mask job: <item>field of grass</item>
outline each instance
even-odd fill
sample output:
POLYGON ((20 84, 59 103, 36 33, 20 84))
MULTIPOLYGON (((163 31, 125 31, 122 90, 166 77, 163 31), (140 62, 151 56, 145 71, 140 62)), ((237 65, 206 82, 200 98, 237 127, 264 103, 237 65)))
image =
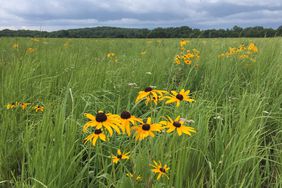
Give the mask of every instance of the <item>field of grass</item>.
POLYGON ((173 187, 177 188, 188 187, 282 187, 282 38, 262 39, 191 39, 187 46, 200 51, 200 58, 197 62, 198 66, 184 64, 178 65, 173 62, 179 50, 179 39, 39 39, 39 41, 21 38, 0 38, 0 187, 46 187, 50 188, 109 187, 173 187), (105 142, 98 140, 95 146, 88 142, 84 145, 83 140, 87 135, 82 132, 82 127, 88 120, 84 117, 84 113, 96 114, 100 109, 108 113, 119 114, 126 109, 136 116, 145 119, 151 116, 154 123, 163 120, 163 116, 170 116, 174 118, 178 115, 195 123, 189 124, 198 131, 190 136, 173 133, 168 134, 164 131, 141 141, 135 141, 134 136, 119 135, 115 133, 105 142), (176 109, 175 104, 167 105, 162 102, 156 106, 146 106, 142 102, 135 104, 138 92, 149 86, 169 91, 173 90, 190 89, 194 103, 183 103, 176 109), (225 58, 217 57, 230 47, 253 41, 258 48, 256 62, 242 61, 235 57, 225 58), (169 166, 168 177, 164 176, 158 180, 151 170, 153 159, 169 166), (111 155, 116 153, 117 149, 130 153, 128 160, 123 160, 116 164, 112 163, 111 155), (16 102, 32 102, 25 111, 20 108, 7 109, 6 104, 16 102), (35 112, 31 105, 44 105, 44 112, 35 112), (114 59, 106 57, 109 52, 115 53, 114 59), (129 172, 135 175, 131 178, 127 176, 129 172), (142 176, 142 180, 136 180, 137 175, 142 176), (27 48, 34 48, 33 52, 27 48))

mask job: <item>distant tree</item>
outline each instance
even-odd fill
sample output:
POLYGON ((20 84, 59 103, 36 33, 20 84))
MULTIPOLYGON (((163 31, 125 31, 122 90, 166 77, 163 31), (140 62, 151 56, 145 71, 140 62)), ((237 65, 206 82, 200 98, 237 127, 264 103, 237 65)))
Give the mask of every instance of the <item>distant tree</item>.
POLYGON ((230 33, 231 32, 232 37, 241 37, 242 35, 243 28, 240 27, 236 25, 231 29, 230 33))
POLYGON ((282 24, 279 28, 278 26, 277 33, 277 35, 280 36, 282 36, 282 24))

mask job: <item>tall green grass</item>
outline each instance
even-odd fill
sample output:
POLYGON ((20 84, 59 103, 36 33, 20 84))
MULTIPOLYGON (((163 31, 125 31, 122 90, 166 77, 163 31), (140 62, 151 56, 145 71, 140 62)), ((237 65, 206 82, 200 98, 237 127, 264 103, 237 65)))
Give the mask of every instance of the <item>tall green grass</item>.
POLYGON ((178 66, 172 63, 178 51, 178 39, 70 39, 68 48, 64 48, 65 39, 42 39, 38 42, 33 42, 29 39, 17 38, 0 38, 0 187, 75 187, 207 187, 282 187, 282 38, 266 39, 192 39, 188 46, 199 49, 201 53, 199 70, 189 66, 178 66), (125 136, 113 136, 109 142, 99 142, 95 147, 82 143, 83 137, 81 129, 86 120, 83 115, 84 112, 95 113, 98 109, 118 114, 125 109, 129 110, 138 116, 144 117, 150 113, 154 114, 153 120, 158 121, 165 115, 178 115, 196 121, 191 125, 198 130, 192 137, 163 134, 138 142, 125 136), (138 91, 152 84, 159 89, 191 89, 195 103, 191 104, 183 104, 178 108, 160 105, 156 111, 141 105, 135 106, 134 101, 138 91), (236 46, 249 41, 255 42, 259 49, 256 63, 241 63, 234 59, 221 59, 217 56, 232 46, 236 46), (29 111, 4 109, 6 104, 15 101, 25 101, 44 103, 45 110, 42 114, 29 111), (169 179, 163 178, 157 182, 148 166, 153 160, 159 160, 169 165, 169 179), (114 166, 109 156, 119 148, 130 152, 131 160, 114 166), (133 172, 143 177, 142 182, 134 182, 125 175, 129 172, 133 172), (116 52, 118 63, 112 63, 105 55, 109 52, 116 52), (25 49, 29 47, 37 48, 34 54, 26 54, 25 49), (19 49, 14 49, 10 46, 15 42, 20 45, 19 49), (137 87, 131 87, 127 83, 137 83, 137 87))

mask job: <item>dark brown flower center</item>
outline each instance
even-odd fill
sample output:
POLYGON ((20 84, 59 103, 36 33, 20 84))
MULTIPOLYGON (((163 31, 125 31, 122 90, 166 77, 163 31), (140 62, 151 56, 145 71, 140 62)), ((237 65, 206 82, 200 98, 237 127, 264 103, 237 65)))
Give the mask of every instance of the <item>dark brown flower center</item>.
POLYGON ((117 155, 117 158, 121 159, 122 157, 122 155, 117 155))
POLYGON ((181 123, 177 121, 176 121, 172 123, 174 124, 173 125, 177 128, 181 127, 181 123))
POLYGON ((99 122, 105 122, 107 119, 107 117, 105 113, 103 112, 98 112, 96 115, 96 121, 99 122))
POLYGON ((131 116, 130 112, 126 111, 123 111, 120 116, 122 119, 129 119, 131 116))
POLYGON ((102 132, 102 130, 101 129, 97 129, 93 132, 96 134, 101 134, 102 132))
POLYGON ((144 124, 143 123, 142 128, 144 131, 149 131, 150 129, 150 124, 144 124))
POLYGON ((152 87, 148 87, 144 89, 145 92, 149 92, 153 90, 153 88, 152 87))
POLYGON ((181 101, 182 101, 184 97, 182 96, 184 95, 178 94, 177 93, 176 98, 181 101))
POLYGON ((159 170, 164 173, 166 173, 166 170, 164 168, 160 168, 159 170))

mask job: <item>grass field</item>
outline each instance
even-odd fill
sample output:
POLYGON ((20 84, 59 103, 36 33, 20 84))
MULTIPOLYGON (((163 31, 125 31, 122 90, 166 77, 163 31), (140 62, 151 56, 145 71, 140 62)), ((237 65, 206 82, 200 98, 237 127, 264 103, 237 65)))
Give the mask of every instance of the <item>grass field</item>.
POLYGON ((0 38, 0 183, 0 187, 48 187, 53 188, 106 187, 173 187, 177 188, 188 187, 282 187, 282 38, 262 39, 191 39, 188 48, 195 48, 200 51, 200 59, 190 65, 173 63, 179 51, 179 39, 43 39, 35 40, 19 38, 0 38), (148 137, 141 141, 135 141, 134 134, 130 137, 125 134, 119 135, 115 132, 111 138, 107 132, 107 142, 98 140, 95 146, 88 142, 84 144, 83 140, 88 135, 82 132, 82 128, 87 121, 84 113, 96 114, 100 109, 108 113, 119 114, 126 109, 136 116, 144 119, 151 117, 153 122, 163 121, 163 116, 175 117, 179 115, 190 121, 189 125, 197 130, 190 136, 184 134, 180 136, 175 132, 169 134, 164 131, 157 133, 155 137, 148 137), (192 104, 183 102, 178 108, 174 104, 167 105, 162 101, 157 105, 151 104, 147 106, 143 102, 135 103, 138 92, 149 86, 154 86, 158 89, 169 91, 191 90, 191 97, 195 100, 192 104), (235 57, 224 58, 218 57, 232 46, 238 47, 242 43, 247 43, 254 42, 258 48, 254 62, 246 60, 242 61, 235 57), (171 168, 160 179, 151 171, 153 160, 159 161, 171 168), (130 153, 128 160, 121 160, 116 164, 112 163, 111 154, 116 155, 117 149, 130 153), (6 105, 13 102, 31 102, 24 111, 19 107, 7 110, 6 105), (33 110, 34 105, 44 106, 44 112, 33 110), (111 52, 115 54, 112 58, 106 56, 111 52), (134 177, 129 177, 127 173, 132 173, 134 177), (141 180, 135 177, 140 176, 141 180))

